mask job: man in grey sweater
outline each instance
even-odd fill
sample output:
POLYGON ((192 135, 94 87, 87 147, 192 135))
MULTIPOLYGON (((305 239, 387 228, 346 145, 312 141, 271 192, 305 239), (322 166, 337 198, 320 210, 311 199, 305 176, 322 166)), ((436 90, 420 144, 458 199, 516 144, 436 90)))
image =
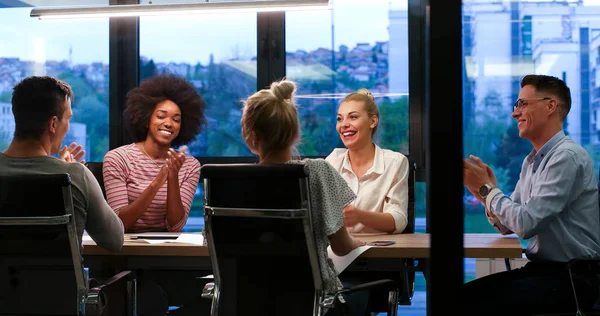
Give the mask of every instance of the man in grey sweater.
POLYGON ((84 154, 80 146, 74 144, 60 148, 69 127, 69 122, 73 114, 71 107, 71 100, 73 93, 70 86, 64 82, 49 76, 32 76, 21 81, 13 88, 12 107, 16 126, 13 140, 7 149, 0 154, 0 175, 69 173, 71 177, 75 221, 80 244, 84 228, 93 240, 101 247, 110 251, 120 251, 124 240, 124 231, 122 222, 104 199, 100 186, 93 174, 82 164, 77 162, 84 154), (58 153, 58 159, 50 155, 58 153))

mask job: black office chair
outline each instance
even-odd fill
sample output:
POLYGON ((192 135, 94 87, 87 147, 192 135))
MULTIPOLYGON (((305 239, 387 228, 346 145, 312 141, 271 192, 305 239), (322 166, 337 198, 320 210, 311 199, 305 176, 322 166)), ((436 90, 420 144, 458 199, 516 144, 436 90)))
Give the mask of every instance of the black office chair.
POLYGON ((103 162, 86 162, 85 164, 86 166, 92 173, 98 182, 101 188, 104 197, 106 200, 106 194, 104 185, 103 174, 103 162))
MULTIPOLYGON (((567 314, 570 315, 581 316, 600 315, 600 258, 577 258, 569 261, 566 265, 565 269, 567 270, 570 280, 571 290, 573 294, 575 303, 574 309, 576 309, 573 314, 567 314), (573 274, 574 270, 581 272, 582 271, 587 272, 586 274, 591 276, 595 275, 596 281, 599 285, 597 297, 592 306, 582 306, 579 300, 578 293, 575 286, 573 274)), ((540 314, 534 316, 544 316, 548 315, 559 316, 566 314, 540 314)), ((599 173, 598 186, 599 194, 600 196, 600 175, 599 173)), ((599 200, 599 207, 600 205, 600 198, 599 200)))
MULTIPOLYGON (((415 273, 417 269, 416 264, 416 258, 406 258, 404 259, 397 259, 393 268, 395 271, 374 271, 365 261, 357 260, 352 271, 345 272, 344 276, 358 277, 362 279, 380 279, 382 278, 394 280, 399 286, 398 305, 411 305, 415 287, 415 273)), ((410 164, 408 184, 408 206, 407 208, 408 222, 403 234, 413 234, 415 231, 415 190, 416 164, 410 164)), ((380 313, 386 311, 388 307, 387 301, 383 300, 379 290, 375 290, 371 292, 369 311, 373 314, 380 313)))
POLYGON ((118 274, 100 284, 90 279, 82 263, 81 246, 77 237, 71 191, 71 180, 69 174, 0 176, 0 315, 135 315, 135 281, 128 270, 118 274))
MULTIPOLYGON (((579 300, 573 278, 573 269, 584 269, 591 273, 589 274, 596 274, 597 280, 600 280, 600 258, 578 258, 569 261, 566 267, 569 275, 576 306, 576 316, 591 315, 600 315, 600 287, 598 292, 598 296, 595 302, 592 306, 581 306, 579 300), (586 311, 585 315, 582 311, 586 311)), ((600 196, 600 175, 599 173, 598 186, 599 194, 600 196)), ((599 200, 599 206, 600 204, 600 198, 599 200)))
POLYGON ((325 293, 314 237, 308 180, 310 175, 305 174, 303 165, 273 165, 236 164, 232 165, 204 165, 201 169, 205 190, 205 233, 211 257, 215 282, 208 284, 203 293, 203 297, 213 299, 212 315, 323 315, 325 310, 337 304, 339 295, 383 286, 388 291, 390 302, 389 315, 396 315, 397 287, 392 280, 382 280, 331 293, 325 293))

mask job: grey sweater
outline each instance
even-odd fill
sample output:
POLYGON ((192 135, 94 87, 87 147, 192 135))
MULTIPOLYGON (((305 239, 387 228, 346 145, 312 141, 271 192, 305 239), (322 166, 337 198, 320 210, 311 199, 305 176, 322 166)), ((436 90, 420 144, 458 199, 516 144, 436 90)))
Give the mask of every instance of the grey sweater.
POLYGON ((86 167, 79 163, 68 163, 50 156, 27 158, 13 158, 0 153, 0 175, 39 174, 46 174, 69 173, 71 177, 75 221, 77 230, 77 236, 81 244, 84 228, 98 246, 110 251, 119 251, 123 245, 124 237, 124 230, 122 222, 108 204, 104 198, 99 184, 91 172, 86 167))

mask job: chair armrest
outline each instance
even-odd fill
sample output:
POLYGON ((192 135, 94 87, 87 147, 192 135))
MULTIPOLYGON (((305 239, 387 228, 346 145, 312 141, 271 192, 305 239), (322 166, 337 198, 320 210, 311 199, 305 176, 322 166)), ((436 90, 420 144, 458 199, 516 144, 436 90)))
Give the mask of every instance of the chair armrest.
POLYGON ((345 288, 337 292, 336 295, 341 294, 348 294, 356 292, 368 290, 374 288, 382 288, 386 289, 390 291, 398 291, 398 287, 395 281, 390 279, 385 279, 361 284, 349 288, 345 288))
POLYGON ((210 282, 206 284, 205 285, 200 296, 205 299, 213 299, 215 292, 215 284, 214 282, 210 282))
POLYGON ((196 279, 203 279, 210 280, 214 280, 214 275, 212 274, 208 275, 207 275, 200 277, 196 277, 196 279))
MULTIPOLYGON (((94 287, 89 290, 85 299, 85 305, 101 305, 105 302, 101 302, 101 298, 103 293, 108 291, 114 287, 121 285, 125 282, 131 281, 134 279, 132 271, 124 271, 117 274, 100 284, 94 287)), ((135 289, 132 295, 135 297, 135 289)), ((125 289, 127 289, 127 285, 125 283, 125 289)))
POLYGON ((573 267, 574 265, 596 263, 600 263, 600 258, 576 258, 567 262, 566 266, 564 267, 568 269, 573 267))
POLYGON ((395 281, 390 279, 381 280, 365 283, 349 288, 342 289, 331 295, 327 295, 320 303, 321 306, 327 308, 332 308, 336 304, 336 300, 342 298, 341 294, 348 294, 356 292, 368 290, 374 288, 382 288, 386 289, 390 292, 390 296, 389 300, 392 302, 393 306, 397 306, 398 298, 398 294, 399 290, 395 281))
POLYGON ((600 258, 576 258, 566 262, 565 269, 570 271, 572 270, 581 272, 585 270, 587 274, 588 273, 600 274, 600 258))

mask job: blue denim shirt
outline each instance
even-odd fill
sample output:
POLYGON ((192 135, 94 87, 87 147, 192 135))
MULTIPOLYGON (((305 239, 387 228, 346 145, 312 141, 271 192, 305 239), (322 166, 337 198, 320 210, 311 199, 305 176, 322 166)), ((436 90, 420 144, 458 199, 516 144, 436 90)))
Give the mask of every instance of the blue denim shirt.
POLYGON ((501 234, 514 233, 524 239, 529 239, 526 254, 531 261, 550 261, 565 262, 575 258, 600 256, 600 222, 598 188, 592 160, 587 152, 569 137, 561 131, 554 136, 537 152, 533 150, 524 160, 519 178, 514 191, 510 197, 498 191, 488 196, 490 209, 494 216, 487 218, 501 234))

